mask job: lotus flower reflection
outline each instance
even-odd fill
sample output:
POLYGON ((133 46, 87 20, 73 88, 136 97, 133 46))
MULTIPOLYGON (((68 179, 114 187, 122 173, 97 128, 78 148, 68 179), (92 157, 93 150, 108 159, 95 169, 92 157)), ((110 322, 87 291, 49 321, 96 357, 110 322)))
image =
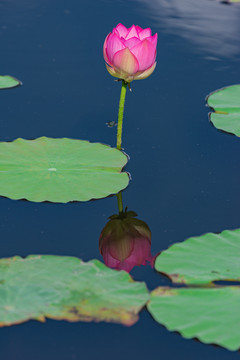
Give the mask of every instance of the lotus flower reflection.
POLYGON ((136 213, 129 211, 130 212, 125 211, 124 213, 111 216, 109 221, 102 231, 99 240, 99 250, 103 257, 105 264, 111 268, 122 270, 129 272, 136 266, 145 265, 149 263, 152 267, 155 258, 151 254, 151 232, 147 224, 140 220, 135 218, 136 213))
POLYGON ((133 80, 137 80, 144 79, 151 75, 155 68, 156 64, 156 56, 157 34, 152 36, 150 28, 143 29, 139 26, 132 25, 132 27, 128 29, 123 24, 118 24, 106 38, 104 43, 103 50, 104 59, 105 59, 108 72, 113 76, 124 80, 129 83, 133 80))

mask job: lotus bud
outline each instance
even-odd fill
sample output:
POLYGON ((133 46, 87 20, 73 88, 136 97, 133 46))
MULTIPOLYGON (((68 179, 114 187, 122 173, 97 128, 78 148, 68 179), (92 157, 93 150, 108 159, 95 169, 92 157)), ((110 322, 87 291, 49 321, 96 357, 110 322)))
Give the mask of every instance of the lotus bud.
POLYGON ((108 72, 113 76, 125 80, 125 82, 129 83, 134 80, 144 79, 151 75, 156 66, 156 57, 157 33, 152 36, 150 28, 143 29, 139 26, 132 25, 132 27, 128 29, 123 24, 118 24, 116 28, 106 37, 103 48, 103 54, 108 72))

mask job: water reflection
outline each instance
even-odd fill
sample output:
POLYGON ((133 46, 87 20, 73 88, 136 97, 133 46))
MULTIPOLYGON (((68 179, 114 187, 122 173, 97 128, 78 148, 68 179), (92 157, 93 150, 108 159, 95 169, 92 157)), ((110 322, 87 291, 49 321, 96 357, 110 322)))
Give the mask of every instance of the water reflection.
POLYGON ((118 194, 119 214, 115 214, 109 217, 109 220, 102 231, 99 240, 99 250, 103 257, 105 264, 111 268, 128 271, 129 272, 136 266, 145 265, 149 265, 153 267, 155 256, 151 256, 151 232, 147 224, 143 221, 136 218, 137 214, 133 211, 123 210, 122 201, 122 193, 118 194))
POLYGON ((240 8, 239 4, 231 5, 222 4, 221 1, 205 0, 198 1, 194 0, 154 0, 150 1, 146 0, 134 0, 143 3, 150 8, 149 14, 156 22, 156 26, 160 27, 160 31, 165 31, 179 35, 189 39, 198 46, 199 50, 222 57, 228 57, 240 53, 240 40, 239 36, 240 26, 240 8))

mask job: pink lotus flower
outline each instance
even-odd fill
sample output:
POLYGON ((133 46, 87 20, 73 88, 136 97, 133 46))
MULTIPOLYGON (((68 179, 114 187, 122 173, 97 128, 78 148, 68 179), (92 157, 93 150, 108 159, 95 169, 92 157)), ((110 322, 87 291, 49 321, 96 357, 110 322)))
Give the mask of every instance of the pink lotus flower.
POLYGON ((136 213, 130 211, 119 215, 114 215, 110 217, 110 221, 106 225, 102 231, 99 240, 99 248, 105 263, 108 267, 129 272, 136 266, 145 265, 150 264, 153 268, 155 257, 151 255, 151 231, 145 222, 135 218, 136 213))
POLYGON ((151 75, 156 66, 155 58, 156 60, 157 33, 152 37, 150 28, 144 29, 138 26, 132 25, 132 27, 128 29, 122 24, 118 24, 116 28, 106 37, 103 48, 103 54, 108 72, 113 76, 126 81, 126 82, 130 82, 133 80, 137 80, 144 79, 151 75))

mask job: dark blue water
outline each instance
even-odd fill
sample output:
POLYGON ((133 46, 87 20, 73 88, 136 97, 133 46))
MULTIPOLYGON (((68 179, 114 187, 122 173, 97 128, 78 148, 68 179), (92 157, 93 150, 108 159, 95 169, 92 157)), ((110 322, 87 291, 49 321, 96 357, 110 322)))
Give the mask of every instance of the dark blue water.
MULTIPOLYGON (((132 83, 133 93, 127 94, 124 124, 123 147, 131 157, 127 169, 133 177, 130 185, 123 194, 124 205, 137 212, 140 219, 147 222, 152 232, 152 253, 156 253, 173 243, 208 232, 240 228, 240 168, 239 164, 240 140, 236 137, 218 131, 208 122, 208 110, 205 106, 205 96, 215 89, 240 82, 240 50, 239 29, 240 7, 221 4, 213 0, 204 0, 197 3, 193 0, 170 1, 160 0, 148 1, 60 0, 0 0, 0 41, 1 45, 0 74, 12 74, 24 82, 22 87, 0 93, 1 112, 0 131, 2 142, 20 137, 31 139, 41 136, 78 138, 115 145, 116 128, 108 128, 105 123, 116 119, 120 87, 106 71, 102 55, 102 47, 105 36, 120 22, 129 27, 134 23, 144 27, 150 27, 159 34, 157 68, 149 79, 132 83)), ((171 333, 155 322, 147 312, 143 311, 137 324, 129 328, 120 325, 48 321, 44 324, 33 321, 20 325, 1 329, 0 353, 3 360, 94 359, 142 359, 160 357, 164 359, 237 359, 240 354, 217 347, 205 345, 193 340, 186 340, 176 333, 171 333)), ((115 197, 86 203, 58 204, 40 204, 0 198, 1 257, 34 254, 72 255, 87 260, 94 258, 102 259, 98 250, 98 238, 109 216, 117 211, 117 202, 115 197)), ((134 279, 146 281, 150 289, 169 282, 149 267, 136 267, 132 272, 134 279)))

